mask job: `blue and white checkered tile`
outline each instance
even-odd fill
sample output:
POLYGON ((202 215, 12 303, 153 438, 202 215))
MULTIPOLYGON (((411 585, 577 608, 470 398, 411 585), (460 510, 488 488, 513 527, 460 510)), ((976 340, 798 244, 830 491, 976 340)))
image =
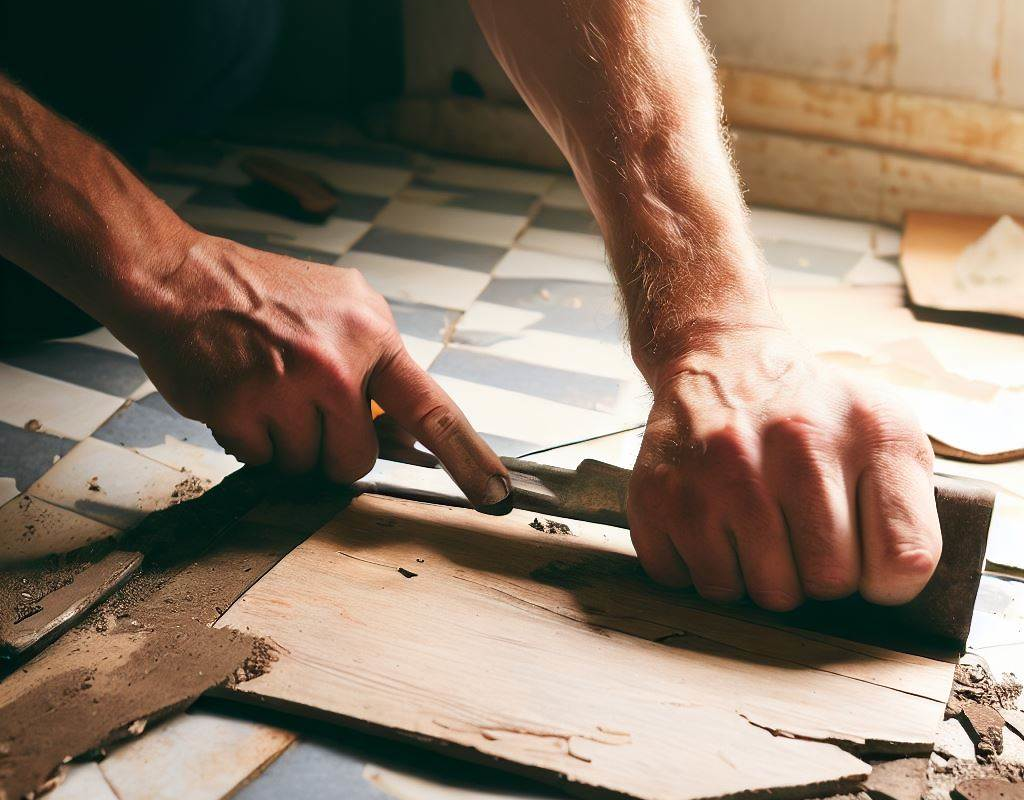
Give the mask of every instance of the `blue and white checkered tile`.
POLYGON ((368 232, 337 262, 341 265, 359 269, 374 288, 390 300, 464 311, 488 285, 491 270, 506 252, 506 247, 445 237, 442 232, 420 233, 392 229, 379 223, 368 232))
POLYGON ((588 209, 548 205, 544 205, 531 221, 529 226, 518 238, 517 243, 520 247, 551 253, 585 258, 602 262, 605 258, 604 243, 595 220, 588 209))

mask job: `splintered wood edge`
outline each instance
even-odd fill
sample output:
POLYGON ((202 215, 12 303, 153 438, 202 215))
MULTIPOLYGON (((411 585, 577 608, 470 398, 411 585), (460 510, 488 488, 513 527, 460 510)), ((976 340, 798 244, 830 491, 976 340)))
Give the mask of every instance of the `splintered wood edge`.
MULTIPOLYGON (((446 739, 400 729, 262 693, 249 689, 227 686, 217 686, 206 691, 203 696, 233 701, 335 725, 388 740, 422 747, 442 755, 516 774, 565 791, 573 796, 598 800, 636 800, 636 795, 575 781, 563 773, 486 753, 476 748, 446 739)), ((733 793, 708 796, 699 800, 805 800, 812 797, 823 797, 862 790, 871 770, 870 764, 861 761, 866 771, 837 780, 758 790, 743 790, 733 793)))

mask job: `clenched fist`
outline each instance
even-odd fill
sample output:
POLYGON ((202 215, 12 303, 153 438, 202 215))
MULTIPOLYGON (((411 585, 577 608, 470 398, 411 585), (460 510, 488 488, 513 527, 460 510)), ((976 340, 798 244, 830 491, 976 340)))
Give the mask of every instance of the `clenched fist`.
POLYGON ((859 591, 869 602, 895 604, 911 600, 927 583, 940 557, 941 541, 932 485, 932 451, 913 416, 895 402, 819 363, 781 329, 752 327, 702 336, 697 347, 649 372, 655 400, 629 489, 628 510, 634 544, 645 569, 657 581, 674 586, 693 586, 706 599, 728 602, 747 596, 760 606, 777 611, 793 609, 805 598, 837 599, 859 591))

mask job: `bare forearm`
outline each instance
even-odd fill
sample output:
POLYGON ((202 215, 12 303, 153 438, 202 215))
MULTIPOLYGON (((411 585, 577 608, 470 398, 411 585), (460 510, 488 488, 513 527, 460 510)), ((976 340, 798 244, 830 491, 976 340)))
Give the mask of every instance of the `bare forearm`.
POLYGON ((688 4, 677 0, 621 0, 617 2, 473 0, 476 15, 495 52, 524 98, 567 156, 606 239, 609 255, 624 294, 634 354, 641 366, 681 347, 707 327, 774 323, 761 266, 723 136, 717 90, 709 60, 688 4))
POLYGON ((170 270, 190 229, 104 146, 45 108, 7 79, 0 75, 0 253, 51 286, 97 318, 116 329, 128 327, 136 297, 153 291, 152 273, 170 270))

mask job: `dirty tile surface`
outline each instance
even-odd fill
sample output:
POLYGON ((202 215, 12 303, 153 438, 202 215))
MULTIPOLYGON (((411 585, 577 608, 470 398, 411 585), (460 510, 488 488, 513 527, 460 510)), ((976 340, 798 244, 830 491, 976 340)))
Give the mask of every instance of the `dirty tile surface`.
MULTIPOLYGON (((245 147, 220 143, 156 155, 153 161, 153 188, 187 219, 207 232, 300 259, 361 269, 388 301, 412 357, 436 376, 498 452, 571 467, 587 456, 631 466, 651 400, 624 347, 616 288, 606 266, 599 232, 573 179, 556 174, 467 163, 388 150, 245 147), (316 172, 341 194, 337 212, 323 224, 297 222, 246 205, 241 157, 259 152, 316 172)), ((45 543, 25 537, 28 530, 57 530, 68 547, 130 527, 150 511, 167 504, 177 485, 190 475, 211 486, 238 467, 201 423, 183 418, 153 389, 134 355, 104 329, 73 338, 0 350, 0 560, 38 551, 45 543)), ((840 293, 854 318, 858 299, 875 292, 900 291, 899 232, 882 226, 755 208, 751 219, 784 312, 807 300, 822 308, 820 291, 840 293)), ((355 748, 340 755, 320 742, 302 740, 238 795, 253 798, 349 784, 352 796, 380 796, 383 783, 399 779, 371 763, 373 753, 355 748)), ((1020 594, 1017 583, 987 580, 973 646, 1007 669, 1020 650, 1020 594)), ((950 461, 947 471, 995 481, 1010 497, 1024 497, 1024 474, 1001 467, 964 469, 950 461)), ((1007 527, 1000 541, 1000 561, 1024 570, 1019 527, 1007 527)), ((841 317, 829 305, 828 326, 841 317)), ((201 741, 192 757, 202 760, 201 741)))

